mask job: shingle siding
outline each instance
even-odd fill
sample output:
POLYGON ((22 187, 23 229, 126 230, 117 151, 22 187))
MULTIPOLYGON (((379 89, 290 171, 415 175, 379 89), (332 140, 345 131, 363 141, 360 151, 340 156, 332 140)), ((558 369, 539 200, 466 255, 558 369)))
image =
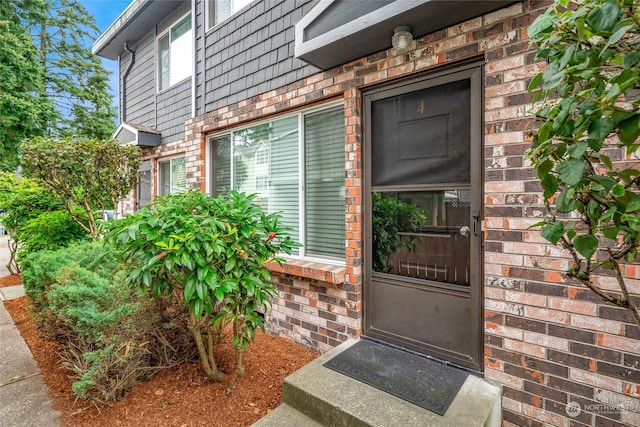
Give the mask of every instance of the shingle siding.
MULTIPOLYGON (((134 123, 150 127, 155 127, 155 89, 154 34, 150 33, 141 40, 130 44, 130 48, 135 52, 135 61, 124 82, 125 94, 125 105, 123 121, 134 123)), ((121 58, 120 77, 122 83, 122 80, 131 60, 131 55, 126 51, 121 58)))
MULTIPOLYGON (((124 116, 121 120, 150 127, 160 131, 162 144, 177 141, 184 137, 184 122, 191 117, 191 79, 187 79, 159 93, 157 91, 156 34, 161 34, 190 10, 190 2, 186 2, 166 17, 150 32, 142 39, 131 43, 129 47, 135 51, 135 62, 126 79, 125 86, 126 91, 124 116)), ((120 72, 121 81, 130 62, 130 56, 129 52, 124 52, 121 57, 120 72)))
POLYGON ((207 32, 204 31, 204 2, 199 0, 197 8, 199 19, 197 58, 198 58, 197 115, 203 114, 223 106, 293 82, 317 72, 316 68, 299 60, 294 57, 295 24, 312 6, 312 1, 271 0, 267 1, 255 1, 236 15, 207 32))

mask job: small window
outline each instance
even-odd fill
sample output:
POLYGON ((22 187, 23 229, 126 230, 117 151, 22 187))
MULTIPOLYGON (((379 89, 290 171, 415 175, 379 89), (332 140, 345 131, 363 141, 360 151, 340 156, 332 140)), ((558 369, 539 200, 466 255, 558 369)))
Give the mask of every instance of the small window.
POLYGON ((160 196, 178 193, 186 191, 186 165, 184 157, 177 157, 168 160, 160 161, 159 164, 159 181, 158 192, 160 196))
POLYGON ((258 150, 256 154, 256 165, 264 165, 268 164, 268 149, 264 148, 259 150, 258 150))
POLYGON ((225 20, 249 4, 253 0, 207 0, 206 4, 207 24, 207 29, 211 28, 225 20))
POLYGON ((159 58, 158 63, 158 84, 159 90, 163 90, 191 76, 192 72, 193 53, 192 38, 191 16, 187 15, 175 24, 163 35, 158 38, 158 54, 159 58))

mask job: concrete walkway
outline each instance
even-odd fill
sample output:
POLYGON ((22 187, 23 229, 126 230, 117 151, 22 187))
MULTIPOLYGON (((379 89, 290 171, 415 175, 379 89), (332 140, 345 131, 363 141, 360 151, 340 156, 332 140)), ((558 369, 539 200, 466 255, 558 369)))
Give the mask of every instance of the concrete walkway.
MULTIPOLYGON (((20 285, 0 288, 0 344, 0 425, 15 427, 51 427, 60 425, 60 416, 58 412, 54 411, 39 369, 29 349, 4 306, 4 301, 13 299, 24 295, 24 288, 20 285)), ((9 259, 8 236, 0 236, 0 278, 9 274, 6 265, 9 259)))

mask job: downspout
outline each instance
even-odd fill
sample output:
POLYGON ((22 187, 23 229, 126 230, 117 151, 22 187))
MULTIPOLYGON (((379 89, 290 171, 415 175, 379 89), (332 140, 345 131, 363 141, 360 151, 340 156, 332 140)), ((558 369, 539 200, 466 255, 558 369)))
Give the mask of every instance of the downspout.
POLYGON ((135 60, 135 51, 130 49, 127 41, 124 41, 124 47, 125 51, 129 52, 131 57, 130 61, 123 75, 121 80, 122 94, 121 122, 126 122, 126 79, 134 64, 135 60))
POLYGON ((191 0, 191 8, 192 42, 193 50, 192 67, 191 110, 191 118, 196 117, 196 70, 197 54, 196 43, 197 39, 196 30, 196 0, 191 0))

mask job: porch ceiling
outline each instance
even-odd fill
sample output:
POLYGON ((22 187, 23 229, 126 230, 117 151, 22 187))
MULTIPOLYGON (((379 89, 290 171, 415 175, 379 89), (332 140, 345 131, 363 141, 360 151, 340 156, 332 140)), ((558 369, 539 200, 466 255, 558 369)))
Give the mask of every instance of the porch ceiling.
POLYGON ((362 3, 345 0, 320 0, 296 25, 295 56, 300 59, 324 70, 390 48, 394 27, 410 25, 414 39, 450 26, 522 1, 518 0, 376 0, 362 3))

